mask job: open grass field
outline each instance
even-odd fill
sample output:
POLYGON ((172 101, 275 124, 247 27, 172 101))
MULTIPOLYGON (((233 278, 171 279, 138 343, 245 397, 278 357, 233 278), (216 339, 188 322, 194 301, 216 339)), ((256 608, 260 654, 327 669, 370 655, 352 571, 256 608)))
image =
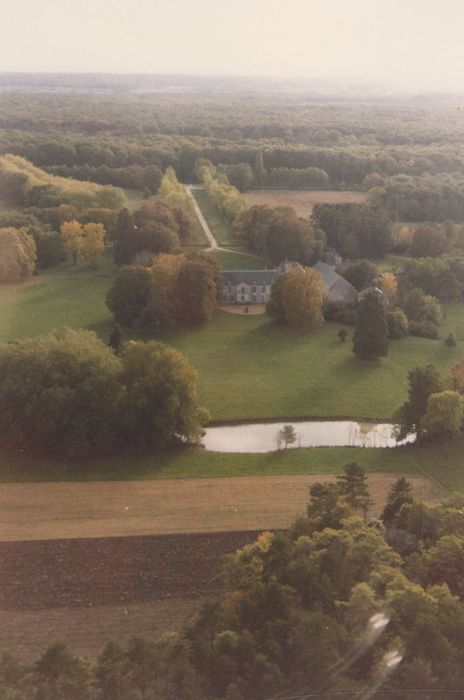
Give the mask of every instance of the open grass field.
POLYGON ((388 357, 376 363, 360 363, 353 354, 350 340, 342 344, 337 337, 339 324, 327 323, 320 331, 303 335, 286 327, 272 323, 264 316, 233 315, 218 311, 208 327, 187 331, 163 333, 160 338, 183 352, 199 373, 199 391, 202 402, 209 408, 213 420, 233 420, 263 418, 346 417, 389 419, 396 407, 404 401, 407 394, 407 372, 414 367, 432 362, 445 371, 461 357, 459 347, 450 353, 443 342, 411 337, 391 343, 388 357))
POLYGON ((315 191, 289 190, 275 189, 252 190, 245 195, 251 205, 285 206, 294 208, 297 214, 304 218, 308 218, 311 214, 314 205, 324 203, 331 204, 354 203, 363 203, 367 201, 367 193, 355 191, 315 191))
POLYGON ((228 246, 240 243, 237 239, 231 226, 221 214, 211 205, 205 192, 201 189, 192 188, 192 193, 206 220, 218 244, 228 246))
POLYGON ((79 264, 74 267, 67 263, 47 271, 20 284, 0 284, 0 340, 3 341, 37 335, 61 326, 84 327, 95 331, 105 339, 112 326, 111 316, 105 304, 105 295, 112 282, 117 270, 108 253, 101 267, 95 270, 84 264, 79 264))

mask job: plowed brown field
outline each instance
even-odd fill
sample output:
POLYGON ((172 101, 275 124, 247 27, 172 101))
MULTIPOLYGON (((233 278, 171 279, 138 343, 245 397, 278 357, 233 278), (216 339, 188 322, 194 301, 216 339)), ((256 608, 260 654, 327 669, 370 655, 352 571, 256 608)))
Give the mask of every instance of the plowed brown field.
POLYGON ((262 190, 250 191, 245 195, 251 205, 285 206, 294 208, 298 215, 308 219, 310 215, 314 205, 324 203, 331 204, 354 203, 361 204, 367 202, 367 193, 356 191, 308 191, 292 190, 271 189, 267 190, 262 190))

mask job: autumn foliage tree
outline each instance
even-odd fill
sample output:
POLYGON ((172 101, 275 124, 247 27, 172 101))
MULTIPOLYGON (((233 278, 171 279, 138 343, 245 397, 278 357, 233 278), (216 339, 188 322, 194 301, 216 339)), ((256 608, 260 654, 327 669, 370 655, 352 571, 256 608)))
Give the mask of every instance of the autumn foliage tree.
POLYGON ((291 327, 309 330, 319 327, 323 322, 322 307, 325 289, 323 281, 319 273, 312 269, 298 266, 289 272, 282 289, 282 304, 287 322, 291 327))
POLYGON ((19 229, 12 227, 0 228, 0 281, 14 281, 31 276, 34 272, 37 258, 36 253, 36 245, 33 237, 27 233, 26 229, 22 228, 19 229))
POLYGON ((118 322, 124 325, 147 325, 156 329, 181 325, 193 325, 209 321, 217 305, 221 283, 219 268, 216 262, 200 254, 182 255, 163 254, 156 257, 154 263, 148 268, 134 265, 123 268, 107 294, 107 304, 118 322))
POLYGON ((83 258, 94 268, 101 262, 105 248, 105 230, 102 223, 88 223, 83 226, 80 252, 83 258))
POLYGON ((81 251, 82 246, 83 232, 81 224, 76 220, 64 222, 60 227, 60 231, 66 253, 72 259, 73 265, 76 265, 78 257, 81 251))
POLYGON ((292 327, 307 330, 315 329, 323 323, 322 309, 325 287, 322 279, 318 272, 310 268, 296 266, 290 271, 277 277, 271 289, 271 299, 267 307, 267 313, 277 320, 282 320, 292 327))

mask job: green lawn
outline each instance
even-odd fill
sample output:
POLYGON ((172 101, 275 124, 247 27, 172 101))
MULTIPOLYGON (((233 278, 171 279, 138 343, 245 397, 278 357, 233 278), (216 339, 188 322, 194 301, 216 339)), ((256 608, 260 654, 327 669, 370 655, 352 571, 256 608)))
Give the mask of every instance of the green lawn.
POLYGON ((434 480, 445 490, 452 492, 464 490, 464 438, 445 446, 412 446, 388 449, 346 448, 321 448, 299 449, 261 454, 232 454, 208 452, 200 447, 149 455, 122 455, 77 462, 61 459, 48 459, 0 452, 0 482, 45 481, 83 481, 218 477, 321 474, 340 473, 344 465, 352 461, 358 461, 368 472, 386 472, 400 474, 422 474, 434 480))
POLYGON ((94 270, 87 265, 79 264, 74 267, 67 263, 46 271, 24 283, 0 285, 0 340, 4 341, 41 334, 59 326, 84 327, 94 330, 106 340, 112 322, 110 314, 105 304, 105 295, 112 282, 117 269, 108 253, 100 269, 94 270))
POLYGON ((407 394, 407 371, 413 367, 432 362, 445 371, 460 358, 459 347, 450 353, 443 342, 411 337, 391 343, 388 357, 376 363, 359 363, 352 353, 350 338, 343 345, 337 338, 338 324, 327 323, 319 332, 302 335, 286 327, 270 323, 266 316, 245 316, 216 312, 213 322, 203 329, 163 334, 162 339, 173 345, 185 354, 199 373, 199 388, 201 400, 209 409, 214 420, 232 420, 257 418, 346 416, 388 419, 396 407, 404 401, 407 394))
POLYGON ((196 200, 213 234, 219 245, 234 245, 238 242, 231 226, 224 218, 211 204, 204 190, 192 188, 192 193, 196 200))
POLYGON ((249 269, 256 270, 260 270, 264 268, 264 261, 260 258, 253 255, 244 254, 231 251, 216 250, 212 251, 208 251, 207 255, 216 260, 222 269, 227 270, 245 270, 249 269))

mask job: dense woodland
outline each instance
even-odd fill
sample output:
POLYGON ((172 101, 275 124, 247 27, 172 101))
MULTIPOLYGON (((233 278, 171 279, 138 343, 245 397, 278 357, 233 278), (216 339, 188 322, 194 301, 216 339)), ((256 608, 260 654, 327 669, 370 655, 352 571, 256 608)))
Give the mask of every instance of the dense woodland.
POLYGON ((401 219, 414 221, 454 219, 460 221, 464 218, 464 187, 462 172, 464 163, 463 114, 453 98, 424 98, 341 100, 316 98, 303 92, 283 95, 251 92, 245 88, 234 94, 203 90, 196 93, 194 101, 182 88, 169 92, 128 92, 123 83, 120 92, 84 94, 73 90, 70 94, 15 91, 6 89, 2 94, 0 152, 17 154, 54 174, 119 186, 138 188, 150 187, 166 167, 173 166, 182 182, 195 181, 195 164, 198 158, 205 158, 224 167, 233 184, 245 189, 251 186, 259 186, 325 189, 375 189, 375 198, 401 219))

